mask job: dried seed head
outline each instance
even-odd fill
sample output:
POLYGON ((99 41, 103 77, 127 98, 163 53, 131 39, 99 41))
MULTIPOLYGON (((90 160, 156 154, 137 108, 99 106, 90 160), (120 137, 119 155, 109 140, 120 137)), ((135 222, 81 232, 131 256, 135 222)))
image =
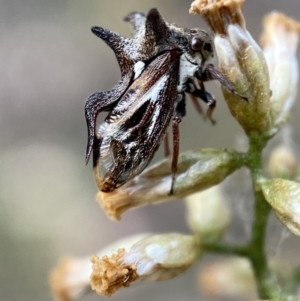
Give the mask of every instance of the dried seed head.
POLYGON ((155 235, 147 237, 134 244, 127 252, 123 249, 119 249, 115 255, 114 253, 111 257, 105 256, 101 258, 94 256, 92 257, 93 267, 93 272, 91 276, 91 287, 99 294, 103 294, 109 296, 122 287, 127 287, 133 282, 139 280, 161 281, 170 279, 182 273, 198 260, 201 254, 199 239, 195 238, 197 237, 172 233, 174 234, 167 234, 155 235))
MULTIPOLYGON (((69 301, 77 299, 87 292, 91 291, 90 282, 90 276, 92 272, 92 264, 90 260, 90 256, 83 257, 68 257, 64 259, 55 267, 51 273, 50 278, 50 286, 54 296, 55 300, 62 301, 69 301)), ((97 256, 101 257, 112 252, 114 250, 116 250, 121 247, 125 248, 127 251, 135 243, 145 237, 150 235, 148 233, 143 233, 141 234, 133 235, 122 239, 117 241, 116 242, 105 247, 98 252, 97 251, 97 256)))
POLYGON ((260 185, 264 195, 267 201, 271 206, 279 220, 291 231, 296 235, 300 236, 300 185, 299 183, 282 179, 274 179, 272 180, 261 180, 260 185))
POLYGON ((230 222, 230 211, 225 201, 219 186, 215 186, 207 190, 191 195, 186 198, 187 218, 187 222, 192 231, 203 239, 220 238, 224 232, 227 228, 230 222))
POLYGON ((213 31, 217 34, 221 33, 226 34, 227 30, 226 28, 229 24, 234 23, 240 25, 244 29, 246 29, 245 22, 242 11, 242 6, 245 0, 195 0, 192 4, 190 10, 190 14, 199 14, 203 16, 213 31), (230 14, 230 18, 227 20, 227 14, 230 14), (214 18, 212 17, 215 13, 214 18))
POLYGON ((261 133, 266 132, 270 126, 270 100, 269 77, 268 69, 262 51, 250 34, 246 29, 244 17, 242 13, 242 5, 245 0, 197 0, 193 2, 190 12, 201 14, 214 33, 214 40, 216 53, 218 57, 219 67, 222 72, 233 84, 238 92, 249 97, 249 101, 247 102, 223 88, 224 97, 232 114, 244 129, 247 134, 253 131, 261 133))
POLYGON ((99 294, 109 296, 116 292, 119 288, 124 287, 128 287, 131 283, 135 281, 139 278, 136 272, 136 265, 128 265, 121 262, 123 257, 125 253, 125 249, 118 249, 117 253, 112 255, 111 257, 105 256, 101 258, 95 255, 91 258, 92 266, 93 271, 91 275, 91 288, 99 294))
POLYGON ((211 149, 206 149, 196 152, 190 151, 179 155, 178 170, 176 177, 174 191, 174 195, 169 195, 172 176, 171 175, 171 164, 170 159, 165 160, 148 169, 142 174, 118 189, 110 193, 99 192, 97 198, 101 204, 108 216, 115 220, 120 220, 121 214, 128 210, 128 209, 166 201, 174 200, 211 187, 221 182, 230 174, 241 166, 240 156, 235 151, 211 149))
POLYGON ((296 176, 298 167, 297 161, 294 153, 289 147, 285 146, 280 146, 273 150, 270 157, 268 164, 268 169, 269 173, 273 179, 274 178, 279 177, 287 179, 292 179, 296 176))
POLYGON ((248 299, 253 298, 256 296, 255 280, 250 262, 246 259, 240 258, 233 258, 225 260, 211 263, 200 269, 198 280, 200 290, 208 296, 214 298, 222 298, 238 300, 247 296, 248 299))
POLYGON ((265 56, 270 73, 270 88, 272 92, 271 101, 271 109, 272 121, 276 127, 281 126, 287 121, 291 109, 295 101, 298 85, 298 62, 296 54, 299 40, 300 30, 300 23, 278 12, 272 12, 265 17, 263 23, 264 30, 261 37, 261 43, 263 47, 263 51, 265 56))

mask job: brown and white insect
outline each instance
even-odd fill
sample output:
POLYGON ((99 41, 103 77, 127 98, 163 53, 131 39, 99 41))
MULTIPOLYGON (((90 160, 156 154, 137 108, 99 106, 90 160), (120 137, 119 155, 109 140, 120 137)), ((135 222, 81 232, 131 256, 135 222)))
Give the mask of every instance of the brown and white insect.
POLYGON ((190 94, 195 104, 198 98, 208 104, 207 117, 213 121, 211 117, 216 102, 212 95, 204 89, 203 82, 216 79, 233 93, 238 94, 234 89, 231 83, 211 64, 205 64, 214 54, 212 40, 209 34, 199 29, 184 29, 164 21, 157 9, 153 9, 146 15, 139 13, 132 13, 125 18, 133 26, 134 38, 128 39, 101 27, 93 27, 92 32, 104 41, 111 47, 115 54, 121 70, 121 78, 118 84, 109 91, 93 93, 88 99, 85 106, 85 113, 88 130, 88 141, 86 153, 86 164, 93 150, 94 173, 98 188, 104 192, 111 192, 139 174, 147 167, 165 136, 167 128, 172 121, 173 135, 172 180, 170 193, 173 193, 179 150, 179 124, 186 113, 185 106, 185 97, 186 93, 190 94), (103 111, 109 112, 105 120, 96 132, 96 121, 98 114, 103 111))

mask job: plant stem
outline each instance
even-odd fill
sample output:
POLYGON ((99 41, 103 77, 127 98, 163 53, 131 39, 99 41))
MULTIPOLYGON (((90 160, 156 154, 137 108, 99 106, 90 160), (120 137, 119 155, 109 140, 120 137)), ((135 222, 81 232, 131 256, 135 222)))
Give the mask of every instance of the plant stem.
MULTIPOLYGON (((228 254, 246 257, 251 263, 257 285, 259 297, 266 300, 287 301, 296 300, 294 298, 281 291, 274 273, 270 269, 268 265, 268 260, 265 251, 266 232, 269 214, 271 208, 264 196, 258 183, 263 175, 262 152, 267 143, 269 137, 261 135, 257 133, 251 133, 249 136, 249 151, 245 154, 240 154, 243 159, 243 165, 247 167, 250 171, 254 193, 254 213, 252 227, 252 232, 250 240, 248 244, 244 246, 223 242, 225 241, 217 239, 206 240, 202 241, 202 248, 206 251, 223 254, 228 254)), ((296 283, 300 278, 300 270, 295 274, 294 278, 296 283)), ((288 289, 293 289, 295 285, 291 285, 288 289)))
POLYGON ((244 247, 246 246, 234 245, 236 244, 227 243, 218 239, 214 239, 212 240, 206 240, 201 242, 201 245, 204 250, 208 252, 216 253, 233 255, 242 256, 247 256, 247 248, 244 247))
POLYGON ((248 255, 251 262, 257 283, 259 296, 262 298, 272 298, 280 296, 280 291, 277 285, 275 277, 272 274, 269 269, 264 247, 265 245, 265 236, 267 224, 270 208, 268 204, 265 200, 263 195, 261 191, 255 191, 255 201, 254 218, 252 228, 252 236, 251 240, 249 244, 248 255))
POLYGON ((268 266, 267 257, 265 253, 265 241, 267 224, 270 210, 269 204, 267 203, 261 190, 257 183, 263 172, 262 159, 262 152, 267 142, 264 137, 255 133, 250 135, 249 146, 249 150, 245 158, 245 162, 251 173, 252 183, 254 191, 254 197, 255 201, 254 208, 254 214, 252 228, 252 236, 248 246, 248 257, 252 265, 257 284, 259 296, 264 299, 270 299, 283 300, 281 297, 281 292, 276 281, 275 275, 271 271, 268 266))

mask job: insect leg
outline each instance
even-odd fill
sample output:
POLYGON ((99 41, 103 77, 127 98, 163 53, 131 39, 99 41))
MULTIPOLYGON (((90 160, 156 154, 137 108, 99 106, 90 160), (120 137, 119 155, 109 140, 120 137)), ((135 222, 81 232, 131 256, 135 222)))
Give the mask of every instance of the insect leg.
POLYGON ((190 96, 192 100, 194 106, 198 114, 202 115, 203 117, 204 115, 202 108, 199 103, 197 97, 192 94, 190 94, 190 96))
POLYGON ((215 120, 212 118, 212 114, 216 106, 216 101, 214 97, 208 92, 205 89, 204 85, 202 81, 198 81, 200 88, 201 89, 198 89, 193 81, 188 81, 187 86, 186 93, 189 93, 192 97, 193 102, 196 102, 198 105, 200 107, 197 101, 197 98, 199 98, 208 104, 208 109, 206 113, 206 117, 213 123, 211 124, 215 124, 215 120))
POLYGON ((182 119, 181 117, 176 115, 173 119, 172 129, 173 135, 173 149, 172 164, 171 168, 172 172, 172 179, 170 193, 168 194, 172 195, 174 191, 175 177, 176 177, 178 161, 179 153, 179 145, 180 141, 179 128, 179 123, 180 123, 182 119))
POLYGON ((177 103, 175 111, 176 111, 176 116, 181 118, 185 116, 186 114, 186 101, 185 94, 186 93, 182 92, 180 94, 179 92, 177 99, 177 103))
MULTIPOLYGON (((180 118, 180 119, 186 115, 186 106, 185 97, 185 93, 179 93, 178 96, 177 100, 178 102, 175 111, 176 117, 174 118, 180 118)), ((170 154, 170 150, 168 140, 168 135, 167 132, 164 141, 165 158, 166 156, 167 158, 170 154)), ((173 132, 173 142, 174 140, 174 130, 173 132)), ((179 138, 178 139, 179 141, 179 138)))
POLYGON ((200 72, 195 75, 199 80, 204 81, 217 80, 227 89, 232 93, 238 96, 247 101, 248 101, 248 97, 237 92, 231 82, 227 79, 225 75, 220 72, 213 64, 208 64, 204 70, 200 73, 200 72))

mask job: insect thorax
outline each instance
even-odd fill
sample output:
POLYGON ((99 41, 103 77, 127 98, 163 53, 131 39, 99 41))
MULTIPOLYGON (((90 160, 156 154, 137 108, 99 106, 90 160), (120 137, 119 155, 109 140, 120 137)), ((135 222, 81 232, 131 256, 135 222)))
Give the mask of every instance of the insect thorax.
POLYGON ((177 91, 180 93, 185 91, 185 86, 189 79, 194 79, 195 73, 202 69, 202 59, 200 55, 198 55, 194 61, 195 62, 191 62, 185 53, 183 53, 180 58, 179 76, 178 85, 177 91))

